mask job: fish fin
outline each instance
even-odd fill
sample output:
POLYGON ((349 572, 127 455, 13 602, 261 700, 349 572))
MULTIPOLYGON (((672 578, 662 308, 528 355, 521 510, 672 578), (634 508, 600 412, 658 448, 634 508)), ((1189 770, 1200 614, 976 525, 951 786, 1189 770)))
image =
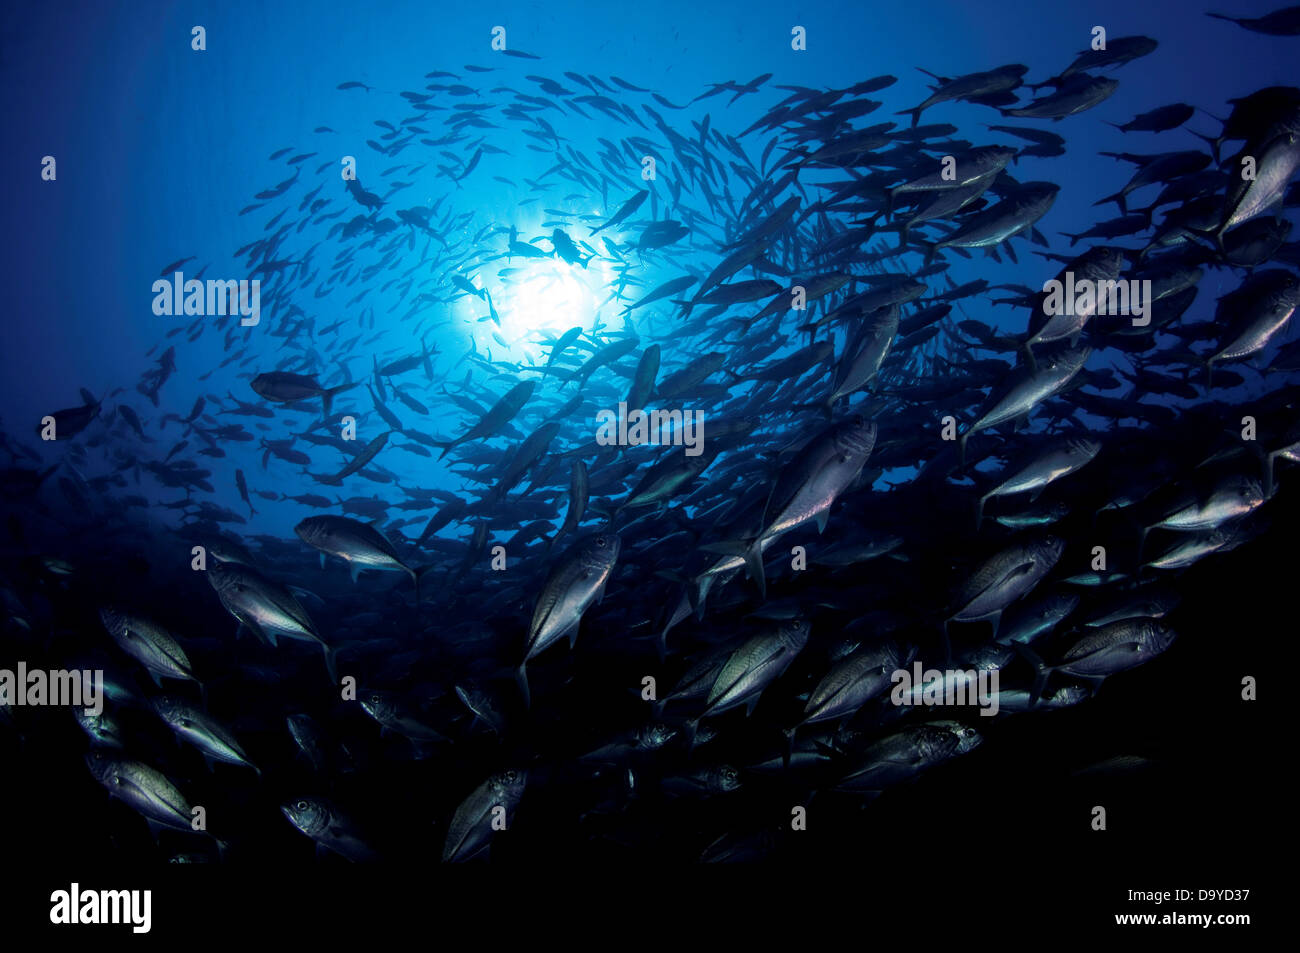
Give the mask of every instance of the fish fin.
POLYGON ((336 661, 336 650, 332 647, 322 641, 321 644, 323 650, 325 663, 330 681, 332 686, 337 686, 339 682, 337 674, 336 661))
POLYGON ((1136 563, 1140 571, 1143 566, 1143 556, 1145 548, 1147 536, 1154 526, 1144 526, 1141 531, 1137 549, 1136 563))
POLYGON ((910 115, 911 119, 910 124, 910 128, 914 128, 918 125, 920 117, 924 108, 920 106, 912 109, 899 110, 895 113, 898 115, 910 115))
POLYGON ((1011 647, 1024 657, 1035 669, 1035 679, 1030 691, 1030 698, 1029 707, 1032 708, 1037 705, 1048 678, 1052 670, 1036 652, 1028 646, 1022 643, 1014 643, 1011 647))
POLYGON ((526 673, 526 660, 518 668, 516 674, 516 680, 522 694, 525 710, 529 709, 531 699, 529 685, 526 673))
POLYGON ((766 599, 766 584, 761 546, 757 540, 745 553, 746 566, 750 577, 755 581, 758 586, 761 598, 766 599))
POLYGON ((819 535, 824 532, 829 520, 830 508, 828 507, 820 512, 815 516, 819 535))
POLYGON ((690 602, 692 611, 698 621, 703 619, 705 607, 705 601, 711 585, 707 577, 700 577, 688 590, 688 598, 690 602))
POLYGON ((788 729, 784 729, 783 733, 785 737, 786 744, 783 753, 783 769, 788 769, 792 759, 795 741, 795 736, 798 726, 798 724, 788 729))
POLYGON ((356 583, 361 569, 359 565, 355 563, 350 563, 349 568, 352 583, 356 583))
POLYGON ((355 386, 355 382, 348 382, 333 388, 326 389, 322 394, 324 417, 329 418, 331 414, 332 402, 334 396, 355 386))

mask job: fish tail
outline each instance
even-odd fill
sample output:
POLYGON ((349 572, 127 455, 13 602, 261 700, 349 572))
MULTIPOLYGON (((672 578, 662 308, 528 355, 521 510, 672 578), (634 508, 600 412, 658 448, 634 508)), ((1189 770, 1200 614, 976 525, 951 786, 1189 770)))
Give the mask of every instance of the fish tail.
POLYGON ((1016 642, 1013 646, 1033 667, 1035 671, 1035 678, 1030 690, 1030 708, 1034 707, 1038 702, 1052 670, 1037 653, 1025 644, 1016 642))
POLYGON ((920 117, 925 107, 919 106, 912 109, 897 110, 896 115, 909 115, 911 118, 910 127, 914 128, 918 125, 920 117))
POLYGON ((1138 544, 1137 553, 1137 563, 1140 570, 1141 565, 1146 543, 1146 539, 1152 527, 1144 526, 1141 531, 1138 544))
MULTIPOLYGON (((1210 147, 1216 166, 1220 161, 1220 140, 1207 136, 1201 134, 1187 128, 1185 131, 1207 143, 1210 147)), ((1220 118, 1219 122, 1224 122, 1220 118)), ((1211 118, 1218 118, 1211 116, 1211 118)))
POLYGON ((688 595, 693 613, 697 621, 702 621, 704 616, 706 599, 711 585, 706 576, 695 581, 694 585, 688 588, 688 595))
POLYGON ((783 731, 785 737, 786 743, 785 749, 783 753, 783 768, 788 770, 793 754, 795 740, 795 736, 798 726, 797 725, 783 731))
POLYGON ((753 545, 745 551, 745 560, 748 574, 758 585, 761 599, 766 600, 766 584, 764 566, 762 558, 761 540, 756 540, 753 545))
POLYGON ((334 396, 355 386, 355 382, 348 382, 336 387, 327 389, 322 394, 324 413, 326 417, 330 416, 332 405, 332 401, 334 396))
POLYGON ((1264 473, 1264 491, 1265 499, 1271 499, 1273 495, 1274 483, 1274 464, 1279 452, 1275 451, 1270 453, 1265 457, 1263 465, 1264 473))
POLYGON ((328 675, 332 685, 337 686, 339 682, 337 674, 336 661, 336 650, 322 641, 321 643, 328 675))
POLYGON ((525 662, 521 663, 516 672, 516 680, 521 692, 525 709, 530 709, 531 698, 529 685, 526 673, 526 659, 525 662))

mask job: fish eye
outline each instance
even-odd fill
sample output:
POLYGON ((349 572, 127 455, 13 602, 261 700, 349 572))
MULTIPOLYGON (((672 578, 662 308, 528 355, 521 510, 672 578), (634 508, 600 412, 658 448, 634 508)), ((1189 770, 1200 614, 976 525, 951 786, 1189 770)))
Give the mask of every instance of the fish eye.
POLYGON ((605 547, 607 544, 607 539, 603 536, 598 536, 595 541, 598 547, 605 547))
POLYGON ((370 700, 372 703, 377 704, 380 702, 380 696, 377 694, 371 694, 370 700))
POLYGON ((307 810, 309 804, 304 800, 300 800, 296 806, 298 810, 303 811, 307 810))

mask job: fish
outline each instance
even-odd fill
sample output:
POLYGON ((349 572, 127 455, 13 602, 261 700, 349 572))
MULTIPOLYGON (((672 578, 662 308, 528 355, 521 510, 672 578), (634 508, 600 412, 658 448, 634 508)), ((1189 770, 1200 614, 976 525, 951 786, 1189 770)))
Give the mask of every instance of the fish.
POLYGON ((342 384, 332 388, 324 388, 311 376, 276 371, 259 374, 250 381, 250 385, 256 394, 268 400, 278 403, 292 403, 318 396, 322 399, 325 417, 330 415, 333 397, 355 386, 354 382, 342 384))
POLYGON ((1064 551, 1065 541, 1057 537, 1045 536, 1040 539, 1007 548, 993 556, 974 571, 960 590, 955 601, 961 607, 951 617, 951 621, 968 622, 990 620, 996 637, 1001 614, 1009 605, 1030 591, 1055 565, 1064 551))
POLYGON ((322 640, 310 618, 293 594, 282 586, 265 577, 249 566, 218 561, 207 569, 208 580, 217 594, 223 606, 239 623, 272 646, 276 645, 277 636, 316 643, 321 646, 331 684, 338 682, 335 664, 335 650, 322 640))
POLYGON ((333 555, 348 562, 354 583, 361 569, 370 569, 406 572, 411 578, 419 602, 419 582, 421 573, 401 560, 392 544, 385 535, 373 527, 349 518, 329 515, 307 517, 293 528, 299 538, 325 555, 333 555))
POLYGON ((576 641, 578 627, 583 615, 590 606, 601 601, 621 548, 621 539, 617 534, 600 532, 580 537, 560 556, 556 558, 539 593, 527 634, 524 658, 518 668, 518 681, 527 706, 531 697, 526 674, 526 663, 567 634, 571 650, 576 641))
POLYGON ((650 194, 648 190, 640 190, 632 197, 624 202, 616 213, 609 219, 597 228, 591 230, 591 235, 597 234, 605 229, 620 224, 625 221, 638 210, 650 194))
POLYGON ((379 859, 378 855, 360 835, 353 821, 328 800, 314 797, 303 797, 280 806, 281 811, 294 827, 312 839, 320 848, 327 849, 355 863, 370 863, 379 859))
POLYGON ((1207 11, 1207 16, 1229 21, 1253 32, 1276 36, 1291 36, 1300 35, 1300 6, 1290 6, 1272 12, 1260 17, 1234 17, 1207 11))
POLYGON ((253 768, 260 778, 262 771, 250 762, 247 755, 236 739, 223 726, 204 711, 178 698, 171 696, 161 696, 153 700, 153 706, 158 715, 180 738, 193 744, 207 757, 217 761, 253 768))
MULTIPOLYGON (((109 791, 111 796, 121 800, 143 816, 156 833, 161 828, 193 831, 194 811, 185 797, 165 775, 145 763, 123 758, 115 758, 99 748, 86 755, 85 760, 93 777, 109 791)), ((224 842, 218 841, 218 846, 224 848, 224 842)))
MULTIPOLYGON (((776 625, 751 637, 735 650, 719 670, 706 698, 701 718, 715 715, 743 704, 751 714, 765 688, 781 676, 807 644, 811 628, 803 619, 794 619, 776 625)), ((698 719, 688 724, 688 737, 693 741, 697 731, 698 719)))
POLYGON ((809 521, 816 521, 819 533, 824 532, 835 500, 856 479, 874 448, 878 428, 858 414, 828 426, 814 437, 796 459, 785 465, 774 484, 763 512, 762 528, 754 539, 731 549, 731 554, 743 556, 748 573, 758 586, 761 596, 767 594, 762 554, 764 545, 780 535, 809 521))
POLYGON ((483 415, 478 422, 459 437, 451 441, 434 441, 434 445, 442 449, 439 459, 458 446, 469 441, 476 440, 494 435, 515 417, 530 398, 537 385, 533 380, 516 384, 483 415))
POLYGON ((898 111, 899 115, 912 115, 911 126, 916 127, 924 110, 941 102, 957 100, 968 100, 974 102, 996 102, 1001 95, 1010 93, 1023 84, 1023 77, 1028 71, 1027 67, 1015 63, 990 70, 953 78, 932 75, 938 85, 932 86, 933 94, 916 107, 898 111))
POLYGON ((345 478, 360 471, 374 460, 377 455, 386 445, 393 431, 389 430, 376 436, 336 474, 329 476, 315 476, 319 482, 333 485, 340 485, 345 478))
POLYGON ((980 497, 976 525, 978 530, 986 502, 993 497, 1028 492, 1033 494, 1032 499, 1036 500, 1039 493, 1051 483, 1083 467, 1093 460, 1100 451, 1102 445, 1096 441, 1079 439, 1070 441, 1062 447, 1054 448, 1037 456, 1023 467, 1001 481, 980 497))
POLYGON ((1091 353, 1091 348, 1084 347, 1055 353, 1036 369, 1021 374, 1010 387, 1006 388, 962 434, 959 439, 960 458, 964 461, 966 442, 972 434, 1028 413, 1039 403, 1064 388, 1082 369, 1091 353))
POLYGON ((169 631, 148 619, 128 614, 111 607, 101 607, 99 614, 104 627, 122 649, 142 664, 159 686, 163 677, 193 681, 197 681, 192 665, 184 649, 169 631))
POLYGON ((449 824, 442 854, 443 863, 453 863, 467 861, 488 846, 493 832, 507 829, 513 814, 522 798, 527 781, 527 771, 506 770, 489 778, 476 788, 458 807, 449 824))

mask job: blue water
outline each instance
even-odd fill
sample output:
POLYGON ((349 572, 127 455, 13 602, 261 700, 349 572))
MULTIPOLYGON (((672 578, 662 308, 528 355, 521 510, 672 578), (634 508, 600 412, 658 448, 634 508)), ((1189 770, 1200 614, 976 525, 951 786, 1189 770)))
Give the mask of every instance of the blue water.
MULTIPOLYGON (((916 1, 900 4, 659 3, 633 11, 620 5, 498 4, 490 12, 467 5, 279 3, 25 5, 5 13, 5 53, 0 70, 8 116, 3 159, 11 240, 3 264, 10 299, 0 381, 4 426, 27 433, 45 413, 78 403, 78 386, 100 396, 136 381, 158 355, 144 355, 184 318, 154 316, 150 286, 165 263, 194 254, 187 278, 206 262, 209 277, 244 277, 233 250, 266 234, 261 228, 282 203, 242 217, 237 212, 290 173, 266 156, 283 147, 320 154, 303 163, 293 199, 322 183, 336 210, 344 200, 336 168, 315 172, 321 161, 349 154, 359 158, 361 182, 382 193, 378 172, 416 158, 420 145, 393 160, 376 154, 364 142, 382 132, 372 121, 408 115, 398 90, 423 88, 427 71, 449 70, 494 103, 496 85, 536 93, 529 73, 563 80, 564 70, 618 76, 683 105, 710 84, 774 73, 766 88, 728 107, 729 92, 680 112, 658 109, 685 136, 703 116, 734 136, 785 93, 774 85, 842 86, 885 72, 900 77, 869 122, 924 100, 926 79, 914 66, 949 75, 1021 61, 1035 80, 1064 68, 1100 23, 1114 36, 1143 33, 1160 39, 1157 52, 1115 72, 1121 90, 1098 108, 1047 127, 1068 137, 1065 157, 1024 160, 1011 171, 1021 179, 1048 178, 1063 186, 1055 207, 1039 227, 1054 240, 1114 212, 1089 206, 1125 182, 1131 167, 1095 157, 1098 150, 1157 151, 1198 145, 1186 132, 1123 135, 1105 124, 1169 102, 1184 101, 1224 116, 1226 98, 1295 79, 1294 45, 1202 16, 1197 4, 1102 2, 1080 9, 1036 2, 971 4, 916 1), (490 50, 491 28, 505 25, 509 44, 543 59, 509 59, 490 50), (807 28, 808 50, 791 51, 790 30, 795 23, 807 28), (40 180, 40 158, 57 158, 57 182, 40 180), (190 29, 205 26, 207 50, 192 51, 190 29), (349 79, 363 81, 376 91, 335 89, 349 79), (493 66, 494 73, 466 73, 463 64, 493 66)), ((542 208, 560 205, 554 192, 521 209, 530 179, 554 164, 552 154, 528 150, 516 123, 486 133, 511 154, 486 156, 461 190, 436 171, 439 155, 385 211, 446 199, 441 210, 473 211, 463 237, 491 224, 515 225, 526 238, 541 233, 542 208), (498 174, 521 184, 515 189, 492 179, 498 174)), ((374 349, 394 356, 418 345, 408 325, 396 323, 410 306, 378 286, 416 262, 422 243, 377 280, 360 306, 345 303, 362 285, 300 303, 319 327, 375 309, 378 330, 392 330, 374 349)), ((255 399, 232 366, 196 380, 227 356, 215 331, 190 344, 177 335, 177 373, 164 389, 162 410, 185 414, 201 393, 255 399)), ((590 326, 603 293, 594 267, 586 290, 547 293, 541 304, 500 292, 503 333, 513 340, 535 327, 590 326)), ((594 148, 596 138, 635 134, 658 140, 657 131, 547 109, 542 115, 578 149, 594 148)), ((1055 268, 1022 251, 1020 267, 952 258, 951 277, 1041 283, 1055 268)), ((459 309, 435 305, 428 318, 444 363, 465 350, 470 332, 500 351, 459 309)), ((975 122, 1012 122, 983 107, 947 102, 926 112, 924 122, 953 122, 976 143, 975 122)), ((273 315, 233 344, 259 356, 246 370, 266 370, 281 357, 273 315)), ((227 459, 210 461, 224 496, 233 491, 233 467, 256 468, 235 449, 227 459)), ((974 299, 962 304, 965 315, 1007 324, 1021 316, 974 299)), ((623 196, 564 204, 575 211, 613 214, 623 196)), ((321 239, 329 224, 292 234, 285 248, 300 250, 321 239)), ((1236 280, 1222 270, 1208 276, 1196 308, 1205 310, 1219 282, 1236 280)), ((325 276, 337 245, 326 245, 314 260, 325 276)), ((755 160, 767 138, 756 132, 744 144, 755 160)), ((368 350, 349 365, 354 376, 369 370, 368 350)), ((1187 126, 1210 133, 1216 123, 1199 114, 1187 126)), ((617 329, 617 309, 607 304, 600 316, 617 329)), ((661 332, 671 317, 664 312, 648 330, 661 332)), ((455 420, 433 430, 450 436, 461 424, 455 420)), ((283 532, 289 513, 266 528, 283 532)), ((629 165, 626 197, 638 182, 629 165)), ((439 135, 438 112, 425 125, 439 135)), ((296 220, 296 202, 280 223, 296 220)))

